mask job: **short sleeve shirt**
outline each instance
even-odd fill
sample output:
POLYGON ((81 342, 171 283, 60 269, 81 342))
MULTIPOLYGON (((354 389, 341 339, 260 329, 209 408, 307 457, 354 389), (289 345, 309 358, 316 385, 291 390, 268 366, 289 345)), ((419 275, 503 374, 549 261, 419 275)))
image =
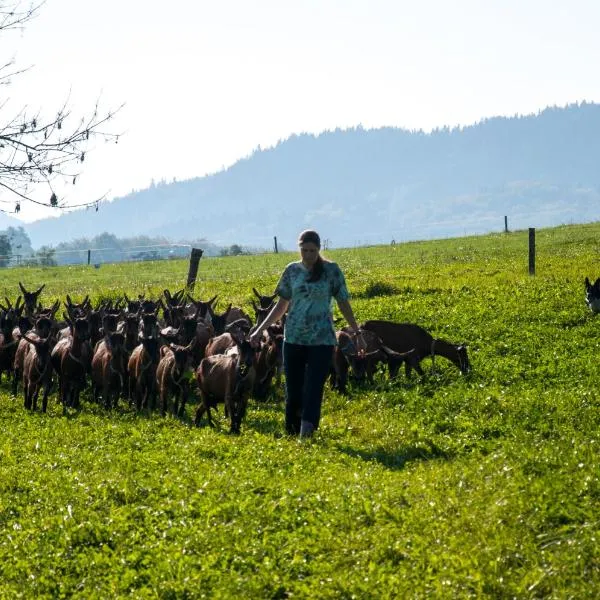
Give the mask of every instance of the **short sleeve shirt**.
POLYGON ((324 269, 321 278, 315 282, 308 282, 309 272, 301 261, 288 264, 281 277, 276 289, 279 296, 290 301, 285 325, 284 340, 289 343, 303 345, 336 345, 332 311, 332 297, 339 301, 347 300, 349 296, 344 276, 338 265, 333 262, 323 262, 324 269))

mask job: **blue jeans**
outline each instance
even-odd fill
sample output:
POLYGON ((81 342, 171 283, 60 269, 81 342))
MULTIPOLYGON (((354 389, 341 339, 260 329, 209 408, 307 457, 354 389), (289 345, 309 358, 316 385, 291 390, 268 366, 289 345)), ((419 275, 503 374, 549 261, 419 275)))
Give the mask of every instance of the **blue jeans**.
POLYGON ((284 342, 283 349, 283 364, 286 381, 286 430, 288 434, 295 435, 299 434, 301 421, 308 421, 317 429, 319 425, 324 386, 330 370, 334 346, 325 345, 311 346, 292 344, 284 342))

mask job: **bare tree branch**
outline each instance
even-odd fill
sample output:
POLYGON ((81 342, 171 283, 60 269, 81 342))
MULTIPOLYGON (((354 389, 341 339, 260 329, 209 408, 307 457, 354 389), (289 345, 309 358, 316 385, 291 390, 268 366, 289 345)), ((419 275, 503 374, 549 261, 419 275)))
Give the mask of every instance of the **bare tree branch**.
MULTIPOLYGON (((90 206, 97 209, 102 198, 96 198, 74 205, 63 202, 57 197, 52 184, 58 180, 70 181, 74 184, 83 167, 92 141, 99 139, 106 141, 118 142, 119 136, 108 128, 109 123, 122 106, 102 113, 98 100, 90 115, 77 119, 71 114, 68 98, 52 118, 44 118, 40 113, 28 114, 27 106, 7 119, 0 118, 0 188, 14 196, 11 202, 0 197, 0 203, 13 202, 14 210, 8 211, 0 208, 0 212, 19 212, 23 202, 60 209, 90 206), (45 187, 44 198, 39 199, 40 187, 45 187)), ((0 0, 0 34, 5 30, 22 28, 37 15, 44 2, 28 3, 0 0)), ((0 85, 9 85, 13 76, 23 73, 26 69, 17 70, 12 60, 0 65, 0 85)), ((0 108, 6 110, 6 102, 0 108)))

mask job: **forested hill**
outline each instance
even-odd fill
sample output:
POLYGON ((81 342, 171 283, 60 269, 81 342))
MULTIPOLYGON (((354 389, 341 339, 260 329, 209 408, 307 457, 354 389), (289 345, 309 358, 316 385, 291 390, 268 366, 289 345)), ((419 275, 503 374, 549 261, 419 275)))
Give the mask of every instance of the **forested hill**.
POLYGON ((26 227, 34 247, 97 234, 106 231, 120 237, 136 235, 165 236, 175 241, 203 237, 215 243, 271 247, 273 235, 290 248, 300 228, 315 227, 335 246, 461 235, 502 229, 507 214, 510 229, 600 220, 600 105, 584 103, 561 108, 548 108, 536 115, 508 118, 490 118, 470 127, 438 129, 430 133, 395 128, 334 130, 315 135, 293 135, 273 148, 258 150, 219 173, 182 182, 163 183, 104 204, 99 212, 83 211, 61 216, 59 227, 54 219, 35 222, 26 227))

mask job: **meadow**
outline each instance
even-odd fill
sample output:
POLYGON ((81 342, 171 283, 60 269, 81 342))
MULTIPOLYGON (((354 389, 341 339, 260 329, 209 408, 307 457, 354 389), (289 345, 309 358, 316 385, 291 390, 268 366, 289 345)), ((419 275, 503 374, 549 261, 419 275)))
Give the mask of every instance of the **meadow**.
MULTIPOLYGON (((600 587, 600 433, 600 319, 585 307, 583 279, 600 277, 600 223, 537 230, 537 275, 528 275, 527 231, 326 252, 344 269, 358 321, 374 318, 417 323, 437 337, 468 346, 473 372, 463 377, 454 366, 440 357, 432 374, 429 359, 424 360, 425 377, 389 381, 382 371, 373 386, 351 384, 347 397, 326 388, 321 427, 312 441, 283 437, 283 393, 278 389, 265 404, 251 400, 240 436, 231 436, 221 407, 216 428, 191 426, 194 398, 184 419, 138 416, 124 404, 110 414, 84 398, 82 411, 64 416, 53 395, 47 414, 25 412, 21 397, 13 398, 5 381, 0 384, 0 598, 596 598, 600 587)), ((17 298, 19 280, 29 289, 46 284, 41 298, 45 306, 69 293, 74 301, 143 293, 152 296, 184 287, 188 265, 183 261, 115 265, 13 269, 0 271, 0 297, 17 298)), ((205 299, 219 293, 220 310, 230 301, 251 311, 252 287, 271 294, 282 268, 295 254, 202 259, 194 297, 205 299)))

